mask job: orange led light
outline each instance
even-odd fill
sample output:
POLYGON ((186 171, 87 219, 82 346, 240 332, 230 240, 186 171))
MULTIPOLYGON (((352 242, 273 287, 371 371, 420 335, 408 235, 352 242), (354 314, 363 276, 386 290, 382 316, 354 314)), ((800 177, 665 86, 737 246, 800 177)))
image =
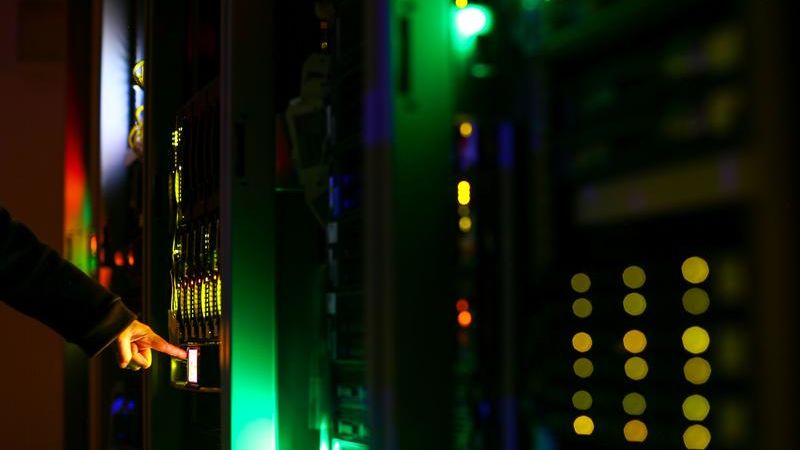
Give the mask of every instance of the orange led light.
POLYGON ((464 328, 466 328, 470 326, 472 322, 472 314, 468 311, 464 310, 466 311, 461 311, 458 315, 457 319, 460 326, 464 328))
POLYGON ((92 235, 90 238, 90 248, 92 255, 96 255, 98 247, 98 244, 96 235, 92 235))
POLYGON ((128 255, 127 256, 127 261, 129 266, 134 266, 135 264, 135 256, 133 251, 129 251, 128 255))
POLYGON ((465 299, 461 298, 463 299, 459 299, 456 303, 456 310, 460 312, 465 311, 469 309, 469 302, 465 299))

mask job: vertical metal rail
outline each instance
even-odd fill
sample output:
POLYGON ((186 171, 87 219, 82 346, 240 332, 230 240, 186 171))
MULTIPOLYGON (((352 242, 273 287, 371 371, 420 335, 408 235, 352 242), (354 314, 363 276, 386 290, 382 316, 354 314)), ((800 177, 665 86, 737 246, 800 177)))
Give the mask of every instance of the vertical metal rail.
POLYGON ((371 447, 375 449, 445 449, 451 446, 452 393, 447 387, 452 385, 453 335, 451 274, 455 252, 442 245, 448 235, 452 196, 455 187, 450 164, 452 105, 450 6, 447 2, 384 1, 366 2, 367 64, 365 94, 365 263, 368 360, 368 386, 371 418, 371 447))
POLYGON ((223 310, 221 361, 223 392, 222 402, 223 448, 236 450, 275 449, 279 447, 277 405, 277 346, 275 277, 275 199, 273 73, 273 2, 253 0, 222 0, 221 5, 221 71, 220 75, 221 103, 220 145, 221 153, 221 195, 223 310))
MULTIPOLYGON (((145 134, 143 261, 143 313, 145 321, 157 332, 167 336, 167 311, 169 307, 168 265, 170 246, 168 232, 168 209, 167 171, 169 166, 170 138, 175 112, 181 103, 181 59, 175 56, 182 54, 182 21, 174 19, 182 16, 182 2, 168 2, 148 0, 145 5, 145 64, 147 124, 145 134)), ((145 450, 163 450, 181 448, 183 422, 179 419, 184 409, 181 394, 170 387, 170 366, 168 360, 158 357, 149 371, 144 375, 143 391, 144 425, 143 446, 145 450)))
POLYGON ((791 33, 788 20, 782 13, 789 2, 778 0, 748 2, 749 8, 746 12, 750 18, 753 34, 754 100, 754 134, 753 138, 754 170, 757 175, 753 209, 754 217, 754 247, 757 270, 759 301, 756 307, 756 329, 759 335, 756 363, 759 401, 754 419, 760 432, 758 437, 760 448, 774 450, 799 447, 796 431, 798 391, 797 386, 797 320, 798 270, 797 207, 796 156, 793 150, 793 132, 790 118, 796 113, 796 106, 790 103, 788 93, 791 87, 789 53, 791 33))

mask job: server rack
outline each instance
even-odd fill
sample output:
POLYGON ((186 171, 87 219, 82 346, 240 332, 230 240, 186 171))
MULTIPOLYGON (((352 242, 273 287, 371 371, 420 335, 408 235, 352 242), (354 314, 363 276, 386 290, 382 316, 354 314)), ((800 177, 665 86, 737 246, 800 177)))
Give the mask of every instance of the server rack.
POLYGON ((767 12, 779 4, 668 2, 647 5, 619 2, 557 2, 522 9, 527 31, 525 51, 530 61, 531 129, 529 168, 541 179, 521 191, 535 200, 534 213, 524 219, 535 235, 528 242, 530 281, 521 286, 534 297, 522 305, 522 321, 532 327, 525 340, 530 350, 520 353, 522 374, 533 374, 521 385, 522 413, 530 428, 526 439, 539 448, 614 448, 632 444, 647 448, 782 448, 795 442, 792 435, 776 430, 775 421, 787 414, 787 402, 770 394, 778 380, 794 370, 794 363, 774 369, 760 354, 795 348, 792 339, 776 346, 773 333, 795 319, 766 319, 767 311, 793 309, 777 292, 793 295, 795 284, 779 275, 786 267, 796 267, 792 249, 780 253, 769 243, 778 233, 791 241, 793 233, 779 232, 794 220, 792 213, 773 215, 774 201, 794 203, 795 187, 784 178, 793 168, 776 169, 775 161, 791 161, 785 146, 792 136, 780 132, 774 113, 786 106, 761 94, 765 82, 782 72, 780 60, 757 56, 778 44, 784 22, 767 12), (778 198, 764 197, 766 188, 778 198))

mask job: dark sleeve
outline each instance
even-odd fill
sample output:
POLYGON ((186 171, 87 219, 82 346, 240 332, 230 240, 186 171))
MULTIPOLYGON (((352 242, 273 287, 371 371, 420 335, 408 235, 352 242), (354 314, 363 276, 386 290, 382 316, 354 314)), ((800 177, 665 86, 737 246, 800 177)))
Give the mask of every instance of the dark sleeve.
POLYGON ((117 335, 137 317, 118 298, 38 240, 26 226, 11 219, 7 211, 0 207, 0 299, 15 309, 47 325, 65 338, 81 347, 89 356, 94 356, 114 340, 117 335))

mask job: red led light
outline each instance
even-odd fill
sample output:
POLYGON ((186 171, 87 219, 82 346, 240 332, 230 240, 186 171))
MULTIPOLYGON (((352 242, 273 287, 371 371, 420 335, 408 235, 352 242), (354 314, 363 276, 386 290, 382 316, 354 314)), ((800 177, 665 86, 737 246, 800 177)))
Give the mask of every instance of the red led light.
POLYGON ((463 299, 459 299, 456 303, 456 310, 460 312, 465 311, 469 309, 469 302, 465 299, 461 298, 463 299))
POLYGON ((125 257, 121 250, 117 250, 114 254, 114 264, 117 266, 123 266, 125 263, 125 257))

